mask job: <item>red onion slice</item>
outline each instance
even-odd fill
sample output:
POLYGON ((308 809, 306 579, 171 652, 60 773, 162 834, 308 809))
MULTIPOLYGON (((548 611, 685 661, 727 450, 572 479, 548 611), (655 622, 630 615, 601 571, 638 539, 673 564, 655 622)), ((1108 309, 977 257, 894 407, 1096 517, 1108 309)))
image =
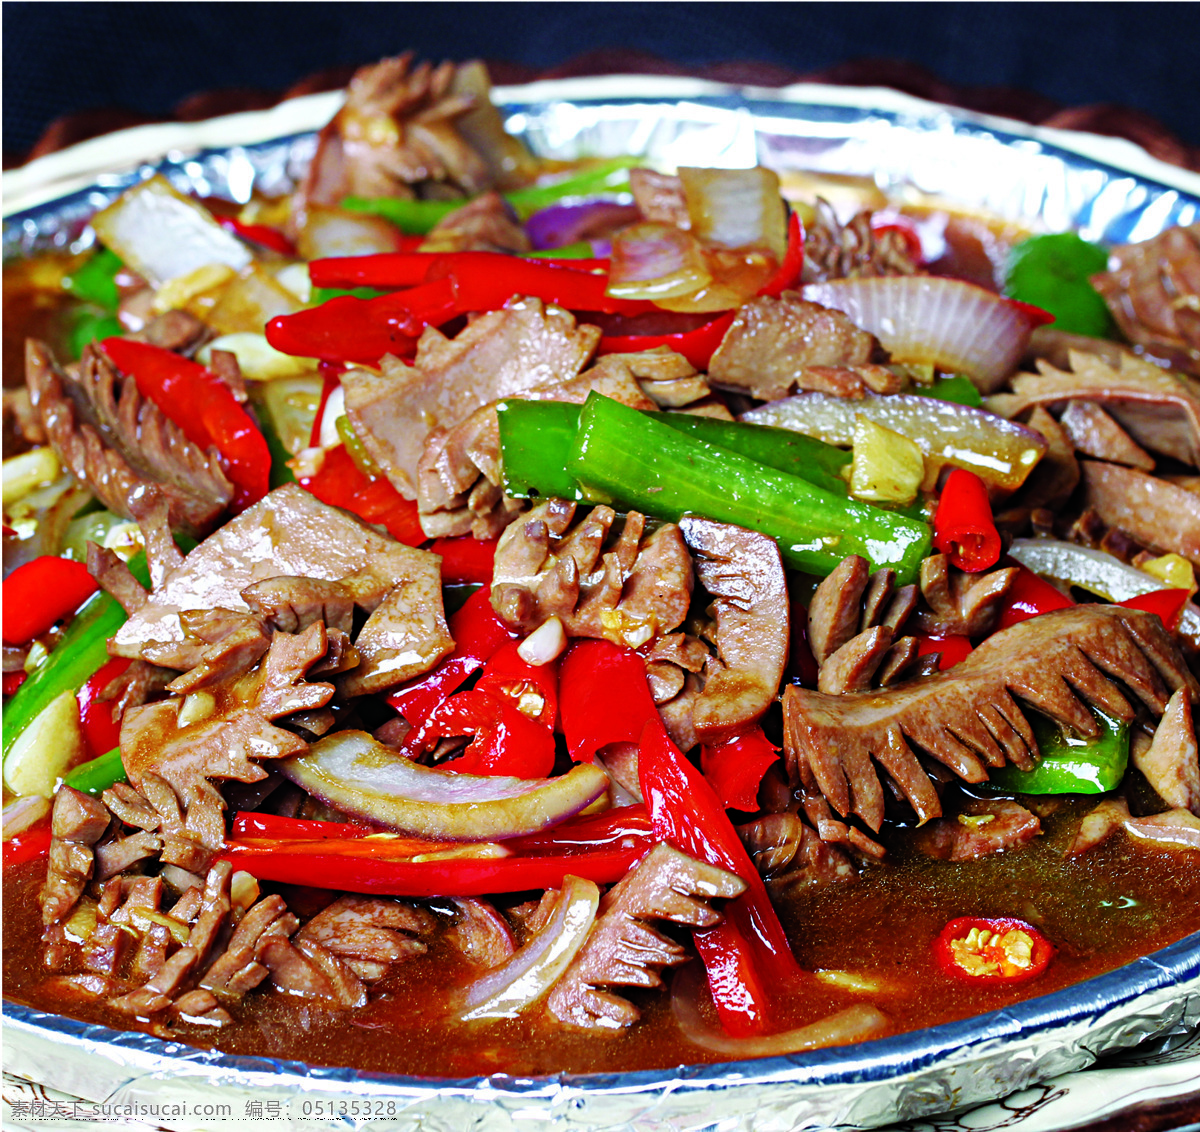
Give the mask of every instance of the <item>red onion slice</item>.
POLYGON ((465 991, 464 1005, 457 1017, 462 1021, 515 1017, 542 997, 565 971, 586 939, 594 922, 599 902, 599 890, 594 882, 574 876, 566 876, 557 901, 545 926, 529 940, 502 965, 489 971, 465 991))
POLYGON ((636 206, 601 199, 572 204, 555 204, 532 214, 525 223, 526 232, 534 249, 540 251, 556 249, 585 240, 608 237, 619 228, 636 222, 641 215, 636 206))
POLYGON ((844 312, 856 325, 875 334, 897 362, 932 364, 967 374, 983 392, 993 392, 1015 368, 1028 344, 1030 335, 1038 321, 1034 313, 978 286, 955 279, 917 275, 833 280, 803 287, 803 298, 844 312))
POLYGON ((314 743, 305 754, 277 762, 273 766, 307 792, 347 814, 431 840, 485 841, 500 840, 544 830, 583 810, 606 795, 609 780, 602 770, 589 764, 579 764, 558 778, 528 780, 510 777, 453 774, 423 766, 394 752, 363 731, 339 731, 314 743))
POLYGON ((697 998, 700 989, 699 966, 693 963, 677 972, 672 983, 672 1011, 679 1030, 691 1044, 732 1059, 774 1056, 810 1049, 861 1042, 881 1035, 890 1024, 886 1015, 871 1004, 857 1004, 806 1026, 777 1033, 746 1038, 735 1038, 708 1025, 700 1014, 697 998))
POLYGON ((608 293, 614 297, 655 301, 689 295, 710 283, 712 279, 700 242, 691 234, 670 225, 647 222, 631 226, 613 237, 608 293))

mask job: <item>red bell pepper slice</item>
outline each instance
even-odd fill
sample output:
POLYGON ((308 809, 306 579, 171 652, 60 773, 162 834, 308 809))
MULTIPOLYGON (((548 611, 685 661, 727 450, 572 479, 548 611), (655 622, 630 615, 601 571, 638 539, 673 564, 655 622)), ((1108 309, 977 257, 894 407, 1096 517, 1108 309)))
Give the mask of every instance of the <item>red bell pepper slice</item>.
POLYGON ((253 242, 289 257, 294 257, 298 254, 295 244, 279 229, 267 225, 246 223, 235 217, 218 215, 217 220, 220 225, 246 241, 253 242))
POLYGON ((51 555, 43 555, 15 568, 3 582, 3 642, 13 645, 23 645, 48 631, 58 621, 77 610, 99 587, 84 563, 51 555))
POLYGON ((203 449, 216 447, 235 491, 233 509, 240 512, 263 497, 269 489, 271 458, 266 439, 223 381, 205 367, 168 350, 150 344, 112 336, 100 344, 119 371, 133 377, 141 394, 149 399, 184 432, 188 439, 203 449))
POLYGON ((323 502, 352 512, 369 523, 382 524, 393 538, 408 545, 417 546, 426 539, 420 526, 417 503, 402 497, 385 477, 368 477, 356 465, 343 445, 325 451, 321 468, 314 475, 300 478, 299 484, 323 502))
POLYGON ((1178 627, 1185 607, 1191 596, 1189 589, 1173 588, 1152 591, 1115 603, 1127 608, 1151 612, 1157 615, 1168 630, 1175 631, 1178 627))
POLYGON ((312 843, 298 842, 294 853, 285 841, 274 845, 228 842, 220 856, 259 879, 360 893, 416 897, 475 896, 561 887, 565 875, 576 875, 600 884, 613 884, 624 876, 646 851, 645 846, 594 849, 588 852, 553 855, 494 857, 463 856, 421 861, 384 859, 353 855, 353 843, 348 843, 345 852, 314 853, 312 843))
POLYGON ((414 734, 412 745, 425 749, 431 739, 460 736, 473 733, 475 737, 461 756, 445 763, 441 768, 451 772, 476 775, 504 775, 528 779, 543 778, 550 774, 555 762, 555 745, 552 730, 520 712, 514 701, 506 697, 497 697, 476 689, 455 693, 438 705, 414 734))
POLYGON ((479 679, 474 686, 476 690, 510 702, 530 719, 553 731, 556 725, 558 709, 558 666, 556 661, 541 665, 528 664, 519 654, 520 641, 514 640, 502 645, 488 660, 479 679))
POLYGON ((779 759, 779 751, 766 737, 761 727, 755 727, 750 732, 720 744, 703 746, 701 752, 701 770, 724 808, 751 811, 758 810, 758 790, 766 771, 779 759))
POLYGON ((804 261, 804 232, 802 223, 797 213, 792 212, 789 218, 788 227, 787 245, 784 257, 775 273, 758 291, 758 295, 777 298, 786 290, 793 289, 799 285, 804 261))
POLYGON ((498 539, 477 540, 470 535, 436 539, 428 549, 442 557, 441 575, 443 584, 456 584, 475 583, 489 586, 493 576, 495 552, 498 539))
POLYGON ((1039 930, 1026 922, 1013 918, 960 917, 950 921, 933 942, 933 956, 940 969, 950 976, 977 984, 1014 984, 1034 978, 1047 968, 1056 950, 1039 930))
POLYGON ((690 855, 735 873, 747 884, 747 892, 726 906, 724 921, 713 928, 694 933, 698 949, 709 973, 709 987, 723 1025, 731 1034, 761 1033, 770 1023, 769 985, 777 990, 802 975, 762 881, 710 784, 671 742, 658 718, 646 724, 639 748, 639 779, 656 835, 690 855))
MULTIPOLYGON (((347 296, 336 297, 313 309, 276 317, 267 324, 266 336, 271 345, 284 353, 326 359, 373 363, 386 354, 410 356, 425 325, 439 325, 465 312, 497 310, 513 296, 531 296, 575 311, 638 314, 655 308, 649 302, 614 299, 606 294, 607 275, 491 252, 463 252, 433 256, 420 283, 406 290, 365 300, 347 296)), ((414 278, 425 258, 423 253, 395 253, 388 262, 397 264, 395 278, 414 278)), ((377 285, 386 271, 376 274, 377 285)))
POLYGON ((4 673, 2 677, 2 692, 5 697, 14 695, 28 677, 27 673, 23 671, 16 671, 14 672, 4 673))
POLYGON ((914 634, 918 647, 918 655, 923 656, 935 653, 939 653, 939 672, 952 667, 967 657, 973 650, 973 645, 967 636, 955 634, 939 636, 920 634, 914 634))
POLYGON ((485 587, 476 592, 449 619, 449 630, 456 644, 453 652, 432 672, 393 692, 386 697, 388 704, 399 711, 413 727, 420 727, 436 707, 459 687, 506 643, 515 637, 496 616, 491 606, 490 589, 485 587))
POLYGON ((3 869, 30 861, 48 857, 52 838, 51 828, 47 825, 24 831, 3 842, 3 869))
POLYGON ((99 668, 87 681, 80 690, 77 696, 79 702, 81 727, 90 758, 98 758, 118 746, 121 720, 113 718, 114 701, 99 699, 110 683, 125 672, 132 661, 125 658, 115 658, 99 668))
POLYGON ((598 354, 642 352, 664 346, 685 357, 697 370, 704 371, 708 368, 711 358, 734 320, 735 312, 730 311, 720 315, 711 321, 689 331, 656 335, 624 335, 602 336, 597 349, 598 354))
POLYGON ((969 572, 978 572, 989 568, 999 561, 1002 545, 994 523, 986 486, 978 476, 962 468, 953 468, 945 482, 934 517, 934 544, 937 550, 947 555, 953 565, 969 572))
POLYGON ((1070 597, 1064 594, 1049 582, 1022 566, 1018 566, 1018 572, 1006 595, 1006 603, 998 616, 995 631, 1000 631, 1027 619, 1047 612, 1070 607, 1076 604, 1070 597))
POLYGON ((576 640, 561 660, 559 708, 562 728, 572 760, 592 762, 598 749, 615 742, 639 743, 646 723, 659 717, 648 687, 644 663, 638 654, 606 640, 576 640))
MULTIPOLYGON (((471 253, 423 252, 414 249, 395 252, 356 256, 332 257, 310 261, 309 272, 312 286, 333 289, 367 287, 379 289, 412 287, 437 277, 429 274, 436 264, 439 271, 452 276, 465 265, 473 270, 471 257, 480 254, 490 257, 495 272, 503 272, 507 266, 519 261, 517 257, 500 253, 471 253)), ((611 263, 607 258, 573 259, 539 256, 535 263, 565 268, 577 272, 607 272, 611 263)))

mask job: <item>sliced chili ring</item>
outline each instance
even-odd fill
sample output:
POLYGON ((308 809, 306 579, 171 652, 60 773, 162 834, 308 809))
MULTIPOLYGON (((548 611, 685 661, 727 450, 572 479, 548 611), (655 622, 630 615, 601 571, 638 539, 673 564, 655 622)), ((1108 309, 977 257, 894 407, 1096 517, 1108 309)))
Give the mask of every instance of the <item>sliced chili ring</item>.
POLYGON ((933 955, 940 968, 949 975, 980 984, 1011 984, 1034 978, 1047 968, 1056 950, 1040 931, 1025 921, 1013 918, 959 917, 949 922, 933 942, 933 955))

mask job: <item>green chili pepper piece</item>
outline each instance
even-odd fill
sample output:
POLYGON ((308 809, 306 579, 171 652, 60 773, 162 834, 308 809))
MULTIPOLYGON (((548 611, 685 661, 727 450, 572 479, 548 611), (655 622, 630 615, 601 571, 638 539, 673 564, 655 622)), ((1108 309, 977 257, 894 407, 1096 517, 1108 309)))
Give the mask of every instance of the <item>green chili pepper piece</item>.
POLYGON ((373 299, 392 292, 365 286, 353 288, 314 288, 311 295, 312 305, 317 306, 333 298, 348 296, 366 300, 373 299))
POLYGON ((565 467, 578 429, 580 407, 569 403, 514 400, 497 405, 505 493, 516 498, 540 497, 579 500, 583 498, 578 485, 565 467))
MULTIPOLYGON (((538 211, 567 198, 592 196, 607 192, 627 190, 629 182, 628 170, 642 163, 641 157, 625 156, 598 163, 590 168, 547 185, 531 186, 504 195, 522 220, 538 211)), ((349 196, 341 201, 340 208, 381 216, 408 234, 424 235, 449 214, 464 205, 468 201, 414 200, 349 196)))
POLYGON ((989 777, 991 785, 1015 792, 1029 794, 1058 794, 1062 793, 1099 794, 1115 789, 1122 780, 1128 763, 1130 747, 1130 726, 1092 707, 1104 733, 1100 739, 1090 741, 1065 733, 1052 721, 1036 714, 1030 718, 1042 758, 1031 772, 1011 766, 991 770, 989 777))
MULTIPOLYGON (((565 467, 578 427, 580 408, 568 403, 513 400, 498 405, 506 493, 516 498, 553 497, 578 500, 583 496, 565 467)), ((852 461, 849 454, 821 441, 787 429, 670 412, 655 415, 654 419, 683 433, 730 450, 787 474, 796 475, 834 494, 845 496, 848 488, 839 471, 852 461)))
POLYGON ((67 338, 67 348, 74 360, 78 360, 82 355, 85 346, 94 341, 126 333, 126 328, 112 315, 83 308, 75 313, 67 338))
POLYGON ((921 560, 930 552, 931 531, 925 523, 850 500, 704 440, 685 435, 653 418, 593 392, 586 401, 567 467, 589 498, 674 521, 690 512, 759 531, 777 540, 785 565, 809 573, 827 575, 849 554, 862 554, 875 568, 895 568, 899 585, 916 579, 921 560))
POLYGON ((105 754, 76 767, 64 777, 65 784, 84 793, 97 796, 115 783, 128 781, 122 760, 120 747, 116 747, 105 754))
POLYGON ((1057 328, 1067 332, 1096 337, 1109 337, 1115 332, 1113 320, 1103 299, 1089 281, 1090 276, 1105 270, 1107 263, 1106 250, 1068 232, 1035 236, 1015 246, 1009 254, 1005 268, 1004 293, 1009 297, 1041 307, 1055 315, 1057 328))
POLYGON ((456 209, 461 207, 467 201, 409 200, 394 198, 368 198, 349 196, 341 200, 341 207, 348 210, 381 216, 408 234, 426 234, 440 221, 456 209))
POLYGON ((982 407, 983 399, 978 389, 970 379, 963 375, 952 375, 938 378, 933 385, 913 391, 919 395, 976 408, 982 407))
POLYGON ((118 308, 120 295, 114 278, 123 266, 121 259, 109 249, 101 247, 81 265, 77 271, 64 278, 63 285, 68 292, 79 299, 97 306, 109 313, 114 313, 118 308))
POLYGON ((574 259, 587 259, 594 258, 597 254, 591 241, 584 240, 560 247, 525 253, 525 258, 574 259))
MULTIPOLYGON (((7 753, 16 739, 47 705, 67 690, 78 691, 94 672, 110 659, 107 649, 107 641, 126 621, 127 615, 115 599, 101 591, 94 595, 74 618, 47 659, 21 686, 4 709, 3 753, 7 753)), ((143 586, 150 587, 148 568, 144 552, 139 552, 128 564, 143 586)))
POLYGON ((348 416, 342 415, 335 420, 336 431, 353 463, 364 475, 373 479, 381 477, 383 473, 360 438, 356 434, 348 416))
POLYGON ((629 181, 628 169, 642 164, 643 159, 635 156, 624 156, 597 163, 588 169, 546 185, 531 186, 504 194, 522 220, 544 208, 569 198, 593 196, 628 189, 629 181))

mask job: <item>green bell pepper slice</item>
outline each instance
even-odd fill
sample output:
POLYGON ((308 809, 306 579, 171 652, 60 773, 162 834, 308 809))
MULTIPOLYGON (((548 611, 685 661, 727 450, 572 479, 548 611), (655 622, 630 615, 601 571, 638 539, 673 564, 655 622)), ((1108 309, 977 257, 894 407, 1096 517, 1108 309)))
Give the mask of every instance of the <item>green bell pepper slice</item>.
MULTIPOLYGON (((92 597, 76 615, 44 663, 31 674, 4 708, 3 754, 7 754, 16 739, 47 705, 67 690, 76 692, 110 658, 107 648, 108 641, 127 620, 127 615, 118 602, 107 593, 99 592, 92 597)), ((144 552, 140 552, 128 563, 135 576, 149 590, 150 584, 148 568, 144 552)))
POLYGON ((1055 315, 1055 326, 1063 331, 1093 337, 1111 337, 1115 330, 1115 324, 1104 300, 1090 283, 1090 276, 1106 270, 1108 256, 1104 248, 1083 239, 1075 233, 1066 232, 1035 236, 1018 244, 1010 251, 1005 267, 1004 293, 1011 298, 1041 307, 1055 315))
POLYGON ((776 540, 786 566, 819 576, 828 574, 849 554, 862 554, 874 569, 893 567, 902 586, 916 579, 921 560, 930 553, 931 531, 926 523, 841 497, 795 475, 791 475, 694 436, 688 436, 655 418, 592 392, 585 405, 566 468, 591 501, 610 503, 673 522, 690 513, 756 530, 776 540))
POLYGON ((103 755, 80 765, 71 770, 64 778, 65 785, 94 796, 99 795, 115 783, 127 781, 127 776, 122 760, 120 747, 116 747, 103 755))
POLYGON ((1104 732, 1098 740, 1088 740, 1065 733, 1053 721, 1034 713, 1030 720, 1042 755, 1036 767, 1029 772, 1010 765, 990 771, 989 784, 1013 792, 1027 794, 1099 794, 1108 792, 1120 785, 1128 765, 1130 749, 1130 726, 1093 707, 1093 711, 1104 732))
POLYGON ((101 247, 82 264, 79 269, 64 278, 63 286, 74 297, 98 307, 107 313, 116 313, 121 296, 114 278, 124 265, 121 259, 109 249, 101 247))

